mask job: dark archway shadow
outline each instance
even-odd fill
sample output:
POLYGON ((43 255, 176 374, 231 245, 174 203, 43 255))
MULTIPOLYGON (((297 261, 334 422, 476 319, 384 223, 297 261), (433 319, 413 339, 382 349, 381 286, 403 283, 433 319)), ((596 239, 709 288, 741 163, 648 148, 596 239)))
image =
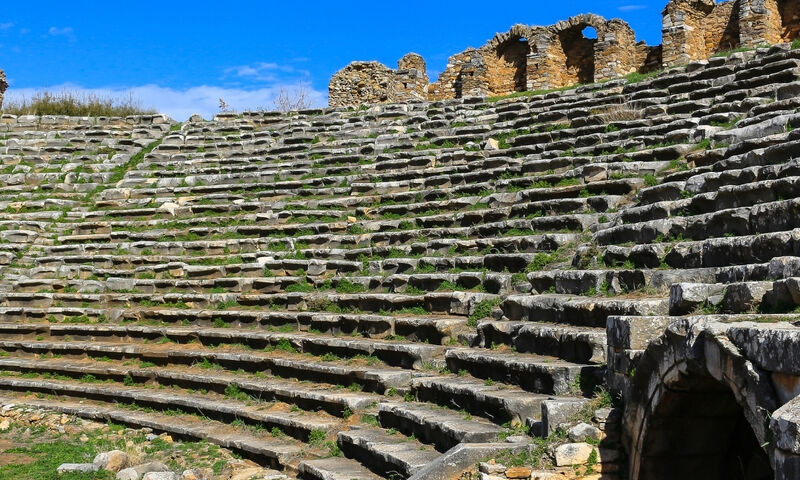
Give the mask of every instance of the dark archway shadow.
POLYGON ((577 77, 577 83, 584 84, 594 83, 595 73, 595 49, 594 47, 598 40, 596 31, 593 27, 587 26, 577 26, 559 32, 558 39, 562 50, 566 58, 566 69, 577 77), (587 38, 584 32, 594 35, 594 38, 587 38))
POLYGON ((781 18, 781 36, 783 41, 790 42, 800 37, 800 1, 796 0, 778 0, 778 7, 781 18))
POLYGON ((709 376, 681 373, 678 380, 665 389, 653 408, 642 444, 639 480, 771 480, 773 476, 769 457, 758 441, 732 391, 725 385, 709 376))

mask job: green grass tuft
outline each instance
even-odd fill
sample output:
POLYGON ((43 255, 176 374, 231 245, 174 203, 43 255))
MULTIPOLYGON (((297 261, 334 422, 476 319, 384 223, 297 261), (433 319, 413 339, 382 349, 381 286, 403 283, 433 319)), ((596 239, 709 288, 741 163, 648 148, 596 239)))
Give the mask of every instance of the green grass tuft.
POLYGON ((106 98, 93 94, 83 94, 67 90, 57 93, 45 90, 34 94, 31 98, 7 99, 3 105, 2 113, 17 115, 57 115, 80 116, 103 116, 122 117, 133 115, 154 114, 156 110, 142 108, 139 101, 130 96, 126 98, 106 98))

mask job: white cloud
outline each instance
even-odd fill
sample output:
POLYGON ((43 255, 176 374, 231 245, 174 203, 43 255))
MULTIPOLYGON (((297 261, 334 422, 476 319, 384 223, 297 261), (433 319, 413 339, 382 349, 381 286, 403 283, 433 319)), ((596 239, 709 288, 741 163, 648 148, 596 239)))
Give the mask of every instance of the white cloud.
POLYGON ((75 37, 73 27, 57 27, 53 26, 48 29, 48 34, 54 37, 59 36, 63 36, 67 38, 71 41, 75 41, 76 37, 75 37))
POLYGON ((231 67, 224 70, 224 74, 230 76, 230 75, 251 81, 266 82, 272 83, 277 82, 284 82, 307 81, 310 77, 310 72, 306 70, 296 68, 290 65, 285 65, 272 62, 256 62, 256 63, 231 67))
POLYGON ((13 27, 14 25, 14 24, 10 22, 6 22, 4 23, 0 23, 0 31, 4 31, 9 29, 13 27))
POLYGON ((21 98, 31 98, 35 93, 45 90, 53 92, 67 91, 80 95, 94 95, 106 98, 126 99, 130 97, 138 101, 142 107, 154 109, 179 121, 185 120, 194 113, 200 113, 204 118, 209 119, 219 112, 219 100, 223 99, 232 109, 238 111, 264 109, 268 110, 273 109, 273 101, 282 88, 292 94, 298 87, 306 90, 308 99, 314 107, 320 107, 327 104, 327 93, 315 90, 308 83, 298 82, 295 83, 275 84, 268 87, 251 89, 233 88, 205 85, 181 89, 176 89, 152 84, 128 87, 94 88, 85 88, 72 84, 64 84, 46 88, 9 88, 6 94, 6 100, 12 102, 21 98))
POLYGON ((618 10, 625 12, 640 10, 645 9, 647 5, 634 4, 632 5, 626 5, 618 7, 618 10))

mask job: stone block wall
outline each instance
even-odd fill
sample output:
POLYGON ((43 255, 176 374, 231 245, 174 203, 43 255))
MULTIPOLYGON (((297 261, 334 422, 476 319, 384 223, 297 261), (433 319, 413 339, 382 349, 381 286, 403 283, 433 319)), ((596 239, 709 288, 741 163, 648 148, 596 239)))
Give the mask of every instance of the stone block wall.
POLYGON ((749 0, 741 4, 739 13, 741 18, 741 44, 748 46, 756 46, 763 43, 772 44, 792 41, 800 36, 800 0, 749 0))
POLYGON ((689 61, 707 58, 717 53, 743 47, 756 47, 761 45, 788 42, 800 37, 800 0, 739 0, 717 3, 713 0, 671 0, 663 12, 662 32, 663 36, 663 64, 667 67, 688 63, 689 61))
POLYGON ((427 100, 427 93, 428 79, 424 59, 419 55, 410 52, 398 61, 398 70, 394 70, 377 62, 353 62, 333 76, 329 84, 329 103, 330 107, 354 106, 379 103, 396 103, 420 100, 427 100))
POLYGON ((528 76, 529 84, 532 89, 544 89, 555 88, 582 83, 589 83, 608 80, 646 69, 645 61, 651 61, 651 55, 659 54, 657 49, 636 43, 635 34, 626 22, 616 19, 610 21, 596 15, 584 14, 536 31, 535 47, 529 59, 528 76), (597 33, 597 39, 587 38, 583 32, 588 27, 594 28, 597 33))
POLYGON ((476 49, 470 48, 449 58, 445 71, 440 74, 439 79, 428 87, 428 97, 430 101, 435 101, 453 98, 459 98, 473 94, 485 94, 485 67, 483 59, 476 49))
POLYGON ((531 49, 530 40, 532 28, 524 25, 515 25, 507 32, 498 34, 480 49, 470 48, 450 58, 446 68, 437 81, 428 88, 428 96, 430 100, 440 100, 480 95, 505 95, 518 91, 529 90, 528 57, 531 49))

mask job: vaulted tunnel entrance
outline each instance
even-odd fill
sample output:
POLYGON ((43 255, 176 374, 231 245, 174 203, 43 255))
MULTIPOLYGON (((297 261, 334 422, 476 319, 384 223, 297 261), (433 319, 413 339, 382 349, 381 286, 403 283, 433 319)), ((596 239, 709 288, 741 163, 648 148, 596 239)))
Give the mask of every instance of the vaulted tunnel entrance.
POLYGON ((648 419, 647 430, 641 446, 641 456, 638 480, 771 480, 773 476, 769 458, 761 447, 742 410, 730 389, 710 376, 680 374, 679 380, 663 390, 648 419))

